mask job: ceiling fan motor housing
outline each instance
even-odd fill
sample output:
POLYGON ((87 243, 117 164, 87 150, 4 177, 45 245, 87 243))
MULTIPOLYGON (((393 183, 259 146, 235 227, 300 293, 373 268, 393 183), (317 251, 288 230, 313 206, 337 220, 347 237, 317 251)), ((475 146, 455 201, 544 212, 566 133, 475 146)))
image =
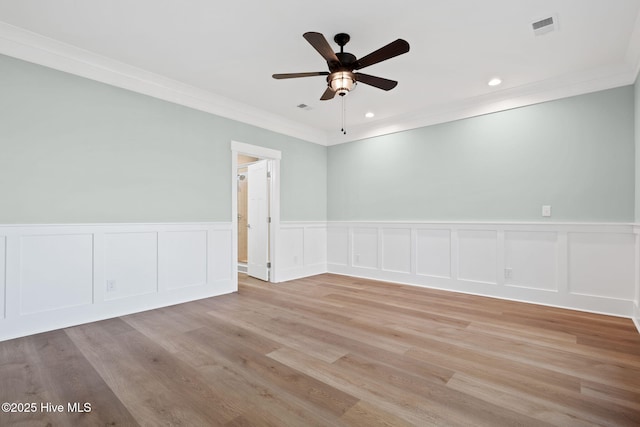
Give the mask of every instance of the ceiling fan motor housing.
POLYGON ((344 70, 352 71, 355 67, 357 59, 353 54, 344 52, 339 52, 335 54, 339 60, 339 63, 328 61, 327 63, 331 72, 335 71, 344 70))

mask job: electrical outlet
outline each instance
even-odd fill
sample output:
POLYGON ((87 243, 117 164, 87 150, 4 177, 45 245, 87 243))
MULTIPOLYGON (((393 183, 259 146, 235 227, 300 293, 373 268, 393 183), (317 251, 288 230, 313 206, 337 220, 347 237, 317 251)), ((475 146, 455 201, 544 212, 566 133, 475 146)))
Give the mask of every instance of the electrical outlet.
POLYGON ((513 269, 509 268, 505 268, 504 271, 504 278, 507 279, 512 279, 513 277, 513 269))
POLYGON ((115 292, 116 290, 116 281, 114 280, 107 280, 106 283, 106 292, 115 292))
POLYGON ((294 255, 293 260, 294 264, 297 265, 298 263, 298 256, 296 255, 294 255))
POLYGON ((360 254, 356 254, 355 257, 355 262, 358 263, 360 262, 360 254))
POLYGON ((551 217, 551 206, 549 205, 543 205, 542 208, 542 216, 545 217, 551 217))

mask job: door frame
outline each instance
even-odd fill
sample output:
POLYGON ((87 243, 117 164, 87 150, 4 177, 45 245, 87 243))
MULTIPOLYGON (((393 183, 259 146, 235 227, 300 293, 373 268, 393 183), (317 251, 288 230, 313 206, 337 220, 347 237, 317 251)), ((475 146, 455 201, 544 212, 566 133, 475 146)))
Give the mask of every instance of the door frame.
POLYGON ((238 165, 237 158, 238 154, 243 154, 261 159, 268 160, 269 169, 271 173, 271 178, 269 181, 269 201, 271 221, 269 225, 269 249, 270 253, 269 260, 271 264, 269 278, 272 283, 277 283, 277 243, 279 238, 280 220, 280 169, 281 151, 236 141, 232 140, 230 145, 231 151, 231 207, 232 229, 232 251, 233 257, 232 274, 235 287, 237 290, 238 260, 237 262, 238 240, 237 197, 237 169, 238 165))

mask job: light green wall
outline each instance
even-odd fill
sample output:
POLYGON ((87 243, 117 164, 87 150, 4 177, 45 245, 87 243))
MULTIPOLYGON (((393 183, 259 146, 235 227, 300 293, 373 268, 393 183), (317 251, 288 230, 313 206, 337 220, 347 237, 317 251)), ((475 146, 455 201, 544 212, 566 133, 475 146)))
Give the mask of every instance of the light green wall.
POLYGON ((387 220, 560 221, 584 221, 627 222, 634 220, 634 95, 633 86, 629 86, 398 133, 330 147, 328 158, 328 220, 387 220), (553 216, 549 219, 540 217, 543 204, 552 205, 553 216))
POLYGON ((284 221, 361 220, 415 220, 542 221, 541 204, 553 206, 552 221, 632 221, 640 216, 640 196, 636 197, 636 187, 640 192, 640 170, 635 173, 640 135, 633 127, 640 129, 640 84, 604 91, 341 145, 326 147, 0 55, 0 223, 182 222, 230 220, 230 140, 282 150, 281 214, 284 221))
POLYGON ((326 220, 326 148, 321 146, 93 81, 0 55, 0 223, 72 223, 230 221, 231 162, 230 141, 234 140, 281 150, 281 220, 326 220))
POLYGON ((635 103, 634 114, 635 158, 635 222, 640 222, 640 74, 636 79, 634 86, 634 105, 635 103))

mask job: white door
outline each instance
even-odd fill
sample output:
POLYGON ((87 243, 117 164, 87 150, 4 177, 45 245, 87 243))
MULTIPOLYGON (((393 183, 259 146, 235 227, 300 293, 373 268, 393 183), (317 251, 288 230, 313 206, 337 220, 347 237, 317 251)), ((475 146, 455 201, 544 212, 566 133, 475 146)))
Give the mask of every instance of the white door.
POLYGON ((268 165, 266 160, 262 160, 248 166, 247 179, 248 177, 248 210, 247 214, 248 218, 248 256, 247 269, 248 275, 268 282, 269 278, 268 258, 269 260, 269 223, 268 194, 268 165))

